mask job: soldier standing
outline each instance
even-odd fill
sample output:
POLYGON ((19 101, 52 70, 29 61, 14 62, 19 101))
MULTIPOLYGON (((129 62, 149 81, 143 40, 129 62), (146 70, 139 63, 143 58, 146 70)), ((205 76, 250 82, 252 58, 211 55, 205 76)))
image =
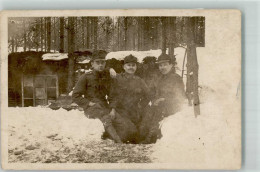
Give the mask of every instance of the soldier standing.
POLYGON ((93 70, 91 73, 87 73, 81 76, 75 87, 73 91, 72 98, 74 102, 84 109, 84 114, 89 118, 94 118, 100 119, 104 126, 105 130, 114 141, 118 143, 122 142, 115 129, 112 124, 112 120, 109 114, 110 111, 106 97, 109 95, 110 87, 112 83, 112 79, 108 70, 105 69, 106 62, 105 58, 107 54, 105 51, 100 50, 93 52, 91 65, 92 65, 93 70))
POLYGON ((174 67, 171 58, 167 54, 163 54, 158 57, 158 62, 159 68, 161 75, 158 80, 157 86, 156 87, 156 91, 154 99, 152 103, 151 109, 148 113, 152 114, 152 117, 148 115, 146 116, 150 118, 151 119, 146 119, 143 121, 152 120, 151 125, 149 129, 149 131, 145 139, 142 143, 151 143, 156 141, 159 133, 160 133, 159 124, 159 123, 163 118, 174 114, 180 110, 185 97, 184 86, 182 79, 179 75, 175 73, 174 67))
POLYGON ((119 135, 123 142, 137 143, 139 134, 138 133, 138 127, 141 119, 142 109, 148 105, 149 101, 149 90, 144 81, 139 77, 135 75, 137 67, 137 58, 132 55, 125 56, 123 69, 124 67, 125 72, 117 76, 116 79, 115 85, 112 87, 110 104, 109 104, 112 109, 110 113, 111 117, 117 119, 114 121, 118 121, 115 128, 117 129, 119 135))

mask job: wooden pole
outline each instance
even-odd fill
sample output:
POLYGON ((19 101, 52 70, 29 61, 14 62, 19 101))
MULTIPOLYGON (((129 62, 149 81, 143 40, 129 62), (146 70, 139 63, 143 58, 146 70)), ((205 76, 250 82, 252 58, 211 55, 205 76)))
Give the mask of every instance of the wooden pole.
POLYGON ((22 73, 21 82, 21 88, 22 90, 21 89, 22 93, 22 107, 24 107, 24 76, 22 73))
POLYGON ((189 16, 188 21, 187 30, 188 28, 187 36, 188 40, 187 47, 187 76, 186 93, 187 91, 189 101, 190 101, 189 97, 190 97, 192 93, 193 97, 194 114, 196 118, 199 114, 200 116, 200 102, 198 92, 198 73, 199 67, 197 59, 196 47, 195 40, 195 19, 194 17, 190 17, 189 16))

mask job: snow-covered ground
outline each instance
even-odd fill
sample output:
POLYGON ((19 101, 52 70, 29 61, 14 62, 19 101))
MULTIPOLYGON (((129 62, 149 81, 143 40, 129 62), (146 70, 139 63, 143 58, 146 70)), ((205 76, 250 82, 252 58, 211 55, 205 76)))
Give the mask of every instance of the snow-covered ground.
POLYGON ((101 136, 104 130, 103 125, 98 119, 89 119, 85 117, 84 112, 76 110, 67 111, 61 108, 61 109, 55 111, 44 107, 28 107, 26 108, 8 108, 8 130, 9 135, 8 140, 9 162, 29 162, 58 163, 75 162, 79 163, 94 162, 150 162, 149 157, 145 155, 150 146, 150 145, 123 145, 116 144, 110 140, 102 140, 101 136))
MULTIPOLYGON (((167 162, 182 164, 188 163, 194 168, 203 164, 210 167, 219 165, 228 167, 233 165, 229 162, 237 163, 233 158, 238 157, 240 148, 238 142, 241 140, 239 131, 241 122, 238 116, 240 113, 240 93, 238 90, 240 82, 240 75, 233 75, 234 71, 240 73, 240 61, 216 56, 204 48, 197 48, 198 61, 199 65, 199 84, 201 87, 200 93, 201 105, 200 104, 201 115, 195 118, 193 108, 185 104, 180 112, 163 120, 161 124, 163 137, 155 144, 151 145, 120 145, 107 141, 102 141, 100 138, 104 129, 100 121, 92 119, 87 119, 81 111, 76 110, 68 111, 61 109, 54 111, 45 107, 13 108, 8 108, 9 142, 9 161, 14 162, 20 161, 39 162, 79 162, 79 157, 69 157, 71 153, 67 153, 70 149, 75 151, 73 155, 77 155, 77 150, 84 155, 85 161, 98 162, 111 162, 107 159, 102 161, 100 157, 117 156, 112 162, 167 162), (59 160, 51 160, 59 153, 59 160), (44 158, 37 161, 37 157, 45 156, 44 158), (126 156, 134 158, 134 160, 124 157, 126 156), (85 158, 90 156, 95 158, 85 158)), ((177 63, 177 73, 181 73, 182 66, 185 48, 176 48, 175 51, 177 63)), ((161 50, 152 50, 148 52, 139 52, 138 56, 139 62, 144 57, 148 55, 159 57, 161 50)), ((117 53, 116 54, 110 53, 107 58, 120 58, 131 52, 117 53)), ((83 155, 80 154, 81 159, 83 155)))

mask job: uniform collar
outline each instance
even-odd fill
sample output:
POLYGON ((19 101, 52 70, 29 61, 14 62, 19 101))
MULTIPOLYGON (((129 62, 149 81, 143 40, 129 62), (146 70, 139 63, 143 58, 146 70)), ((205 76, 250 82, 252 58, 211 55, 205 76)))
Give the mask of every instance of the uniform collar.
POLYGON ((129 74, 125 72, 124 71, 123 76, 128 79, 131 78, 135 78, 135 75, 133 75, 129 74))
POLYGON ((94 70, 93 71, 94 76, 100 77, 101 76, 104 74, 104 71, 101 72, 94 70))

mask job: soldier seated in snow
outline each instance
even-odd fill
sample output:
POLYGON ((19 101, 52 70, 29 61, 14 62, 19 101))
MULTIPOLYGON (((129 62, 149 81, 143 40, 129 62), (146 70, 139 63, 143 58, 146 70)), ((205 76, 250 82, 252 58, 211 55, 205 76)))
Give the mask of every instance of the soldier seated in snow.
POLYGON ((158 62, 159 68, 161 75, 158 80, 156 87, 156 92, 152 102, 152 105, 146 113, 141 123, 145 123, 150 120, 148 131, 147 133, 142 133, 142 135, 146 136, 144 140, 140 143, 152 143, 156 142, 157 138, 160 134, 159 123, 162 119, 170 115, 172 115, 179 111, 180 111, 181 106, 185 97, 184 86, 182 78, 177 74, 175 72, 173 63, 171 58, 167 54, 163 54, 158 57, 158 62))
POLYGON ((121 144, 121 140, 112 124, 112 120, 109 114, 110 113, 108 102, 106 98, 109 94, 111 83, 113 82, 109 72, 110 71, 105 69, 106 62, 105 59, 107 53, 103 51, 94 51, 91 64, 92 65, 93 71, 89 73, 83 74, 79 79, 73 91, 72 98, 74 102, 84 109, 85 115, 89 118, 96 118, 101 120, 104 126, 105 130, 114 141, 121 144))
POLYGON ((112 109, 110 113, 111 118, 115 119, 115 127, 120 137, 123 142, 138 143, 138 128, 140 121, 143 108, 148 105, 149 101, 149 90, 147 86, 143 80, 139 77, 135 75, 137 67, 137 58, 131 55, 125 57, 123 67, 125 72, 116 76, 115 84, 110 88, 112 88, 109 102, 111 103, 109 105, 112 109))

